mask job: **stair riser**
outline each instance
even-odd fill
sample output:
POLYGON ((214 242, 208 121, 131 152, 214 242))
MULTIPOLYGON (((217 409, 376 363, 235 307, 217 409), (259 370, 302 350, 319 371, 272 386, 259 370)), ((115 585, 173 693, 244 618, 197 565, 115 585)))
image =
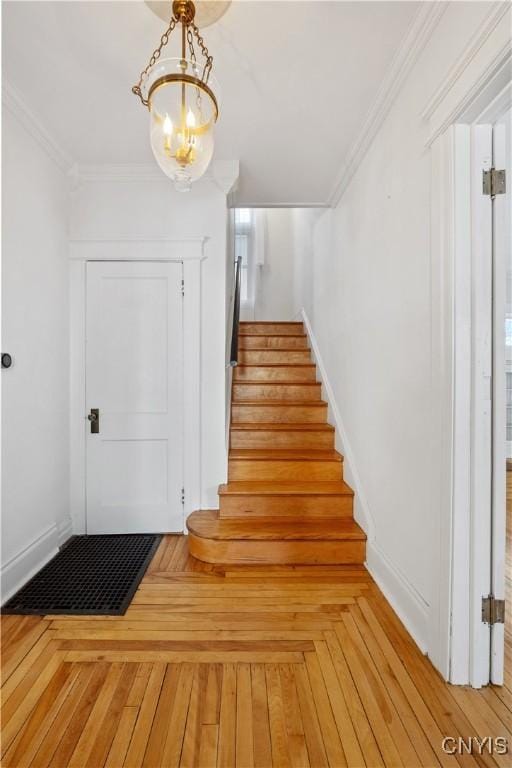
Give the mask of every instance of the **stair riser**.
POLYGON ((278 449, 282 448, 313 449, 334 449, 334 432, 326 431, 314 431, 282 430, 278 431, 270 430, 241 430, 231 429, 231 446, 234 450, 238 448, 257 449, 273 448, 278 449))
POLYGON ((285 461, 273 460, 229 460, 228 481, 300 481, 307 477, 308 481, 338 481, 343 479, 343 463, 339 461, 298 461, 289 460, 285 461))
POLYGON ((307 350, 308 346, 308 340, 306 336, 264 336, 258 335, 254 336, 246 335, 245 336, 239 335, 239 350, 277 350, 282 349, 287 350, 291 349, 302 350, 307 350))
POLYGON ((322 406, 314 405, 270 405, 266 404, 258 405, 248 405, 234 404, 232 407, 232 424, 243 422, 264 423, 313 423, 317 424, 326 423, 327 417, 327 404, 322 406))
POLYGON ((305 515, 309 518, 314 517, 335 517, 351 517, 353 509, 353 496, 328 496, 314 495, 308 496, 290 495, 286 496, 252 495, 220 495, 220 517, 240 518, 253 517, 293 517, 305 515))
POLYGON ((279 401, 286 400, 304 401, 317 400, 321 400, 321 383, 304 385, 298 384, 278 384, 274 383, 246 384, 233 382, 233 401, 238 402, 246 400, 252 401, 257 400, 279 401))
POLYGON ((299 349, 295 350, 243 350, 239 351, 239 365, 256 365, 281 364, 292 365, 306 363, 311 363, 311 358, 309 350, 305 349, 299 349))
POLYGON ((281 336, 303 334, 304 330, 302 323, 246 323, 244 322, 240 324, 240 335, 258 335, 269 336, 276 335, 281 336))
POLYGON ((232 564, 319 564, 323 565, 332 564, 363 564, 365 560, 365 543, 358 541, 258 541, 243 540, 229 541, 219 541, 202 538, 189 534, 189 550, 191 555, 206 562, 232 564))
POLYGON ((312 382, 316 381, 316 370, 314 366, 305 365, 303 366, 294 366, 287 365, 283 366, 237 366, 234 370, 234 382, 252 381, 273 382, 279 381, 296 382, 300 383, 305 382, 312 382))

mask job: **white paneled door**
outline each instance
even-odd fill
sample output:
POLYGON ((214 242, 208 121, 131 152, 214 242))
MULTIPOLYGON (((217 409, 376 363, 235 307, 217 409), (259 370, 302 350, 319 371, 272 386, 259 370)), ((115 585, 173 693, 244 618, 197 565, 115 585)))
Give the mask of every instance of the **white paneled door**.
POLYGON ((182 421, 183 385, 182 262, 108 262, 87 263, 86 380, 87 480, 87 533, 183 532, 183 428, 182 421))

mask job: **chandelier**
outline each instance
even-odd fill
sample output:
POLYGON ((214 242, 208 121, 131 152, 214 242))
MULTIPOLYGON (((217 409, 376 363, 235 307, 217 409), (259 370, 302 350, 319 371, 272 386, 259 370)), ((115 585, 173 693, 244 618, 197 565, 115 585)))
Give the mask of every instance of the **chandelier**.
POLYGON ((214 127, 219 115, 218 105, 214 90, 214 79, 211 75, 213 60, 195 23, 195 4, 190 0, 175 0, 172 4, 172 16, 169 25, 132 91, 150 111, 150 143, 155 158, 162 171, 173 180, 176 188, 181 191, 189 191, 192 182, 204 175, 212 157, 214 145, 214 127), (181 57, 161 59, 162 50, 166 46, 173 31, 181 25, 181 57), (201 54, 200 62, 196 57, 196 44, 201 54))

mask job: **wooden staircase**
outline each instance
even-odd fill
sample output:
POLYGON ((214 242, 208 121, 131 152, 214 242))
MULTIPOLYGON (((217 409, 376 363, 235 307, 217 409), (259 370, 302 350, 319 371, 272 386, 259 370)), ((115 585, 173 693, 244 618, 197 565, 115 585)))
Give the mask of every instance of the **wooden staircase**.
POLYGON ((187 520, 190 553, 198 559, 211 563, 238 564, 248 563, 289 564, 351 564, 364 562, 366 536, 353 519, 353 491, 343 480, 343 458, 334 448, 334 428, 327 423, 327 403, 321 400, 321 384, 316 381, 316 367, 312 360, 302 323, 240 323, 239 346, 239 364, 234 370, 232 402, 228 483, 219 487, 220 510, 195 511, 187 520))

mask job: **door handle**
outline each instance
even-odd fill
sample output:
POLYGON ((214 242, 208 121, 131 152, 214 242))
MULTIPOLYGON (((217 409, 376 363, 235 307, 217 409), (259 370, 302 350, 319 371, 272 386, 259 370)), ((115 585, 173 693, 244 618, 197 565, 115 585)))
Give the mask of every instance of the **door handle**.
POLYGON ((99 429, 99 409, 95 408, 91 408, 89 413, 87 417, 91 424, 91 428, 90 430, 91 434, 98 434, 100 430, 99 429))

